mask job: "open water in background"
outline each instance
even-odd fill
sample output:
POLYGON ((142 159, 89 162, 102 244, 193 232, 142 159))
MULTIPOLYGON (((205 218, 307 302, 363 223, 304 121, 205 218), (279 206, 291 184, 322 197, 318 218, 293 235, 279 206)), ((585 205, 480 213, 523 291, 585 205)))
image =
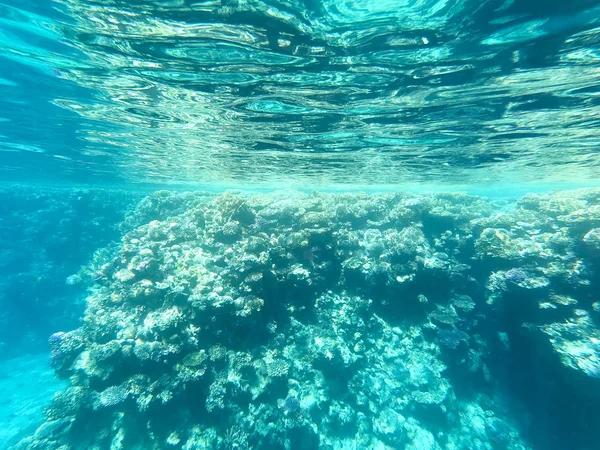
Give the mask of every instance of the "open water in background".
MULTIPOLYGON (((266 191, 287 187, 308 191, 466 191, 496 198, 600 185, 600 1, 594 0, 267 0, 0 0, 0 430, 0 449, 36 431, 52 393, 63 387, 47 366, 47 338, 52 332, 77 328, 85 307, 85 286, 66 279, 88 264, 96 251, 118 241, 126 230, 121 223, 145 195, 160 189, 222 191, 227 188, 266 191)), ((585 425, 566 427, 587 437, 570 442, 556 431, 558 420, 543 401, 559 404, 563 399, 528 400, 537 407, 526 434, 535 449, 592 450, 596 433, 585 425)), ((600 424, 591 400, 573 422, 600 424)), ((540 380, 538 399, 544 396, 543 374, 535 373, 540 380)))

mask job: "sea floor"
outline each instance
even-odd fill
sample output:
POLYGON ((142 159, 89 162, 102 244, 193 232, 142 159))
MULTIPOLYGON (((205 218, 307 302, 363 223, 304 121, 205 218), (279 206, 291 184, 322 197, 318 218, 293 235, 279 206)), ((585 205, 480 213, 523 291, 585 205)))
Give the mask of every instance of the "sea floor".
POLYGON ((0 361, 0 449, 5 449, 16 442, 21 438, 32 433, 44 420, 43 411, 52 398, 55 392, 64 388, 66 383, 57 379, 48 365, 48 353, 39 353, 0 361))

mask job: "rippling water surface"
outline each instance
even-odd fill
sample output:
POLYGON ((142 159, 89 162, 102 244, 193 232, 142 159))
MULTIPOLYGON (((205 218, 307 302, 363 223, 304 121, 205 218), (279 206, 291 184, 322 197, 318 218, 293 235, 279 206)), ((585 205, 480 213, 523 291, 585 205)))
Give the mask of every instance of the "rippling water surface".
POLYGON ((166 183, 354 184, 488 185, 492 183, 570 183, 595 184, 600 177, 599 141, 600 107, 600 1, 465 0, 295 0, 275 1, 127 0, 0 0, 0 168, 4 179, 105 183, 129 182, 166 183))

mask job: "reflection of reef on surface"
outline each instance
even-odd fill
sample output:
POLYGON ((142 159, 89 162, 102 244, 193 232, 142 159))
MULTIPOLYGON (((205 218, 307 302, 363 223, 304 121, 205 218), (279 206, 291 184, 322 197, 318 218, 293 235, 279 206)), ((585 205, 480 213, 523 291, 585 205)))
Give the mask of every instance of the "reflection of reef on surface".
POLYGON ((97 253, 91 269, 94 279, 82 328, 51 336, 52 366, 61 377, 70 378, 71 386, 56 397, 47 412, 47 421, 17 449, 240 449, 244 448, 293 449, 467 449, 585 448, 598 437, 598 400, 589 395, 600 383, 600 345, 597 265, 600 260, 600 190, 569 193, 525 196, 516 202, 492 201, 460 194, 412 195, 313 194, 283 193, 256 196, 157 193, 141 202, 123 223, 127 232, 116 255, 97 253), (536 436, 539 418, 532 406, 546 408, 553 423, 536 436), (579 433, 580 442, 565 443, 562 428, 579 433), (569 418, 569 407, 578 406, 580 416, 569 418), (510 392, 519 394, 519 401, 510 401, 510 392))

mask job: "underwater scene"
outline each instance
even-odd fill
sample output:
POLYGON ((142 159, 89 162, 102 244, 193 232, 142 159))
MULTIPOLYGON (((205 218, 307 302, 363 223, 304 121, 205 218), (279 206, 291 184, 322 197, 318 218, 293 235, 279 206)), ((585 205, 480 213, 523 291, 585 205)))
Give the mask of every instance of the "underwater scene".
POLYGON ((600 0, 10 0, 0 0, 0 450, 600 450, 600 0))

